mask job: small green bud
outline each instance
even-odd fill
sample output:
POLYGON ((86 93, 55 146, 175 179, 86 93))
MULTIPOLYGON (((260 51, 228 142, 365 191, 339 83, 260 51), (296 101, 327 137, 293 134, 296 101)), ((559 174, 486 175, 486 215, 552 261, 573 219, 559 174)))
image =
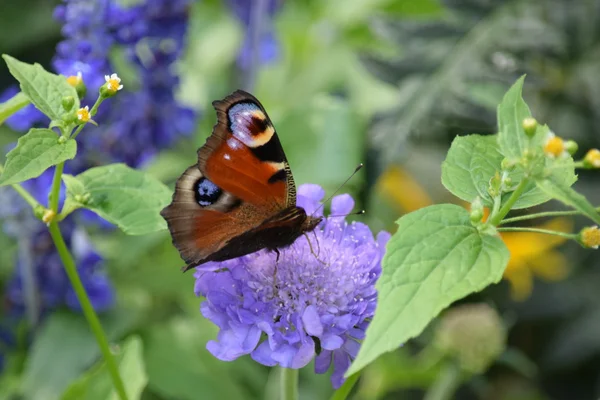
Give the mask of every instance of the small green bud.
POLYGON ((507 172, 513 171, 516 165, 515 162, 512 161, 507 158, 504 158, 501 163, 501 167, 503 171, 509 171, 507 172))
POLYGON ((472 203, 471 202, 470 213, 470 219, 472 224, 476 224, 480 222, 484 215, 483 203, 478 195, 472 203))
POLYGON ((502 184, 505 189, 508 188, 512 185, 512 181, 511 177, 508 176, 504 176, 502 180, 502 184))
POLYGON ((63 144, 67 142, 68 138, 66 136, 62 135, 58 138, 58 143, 61 144, 63 144))
POLYGON ((41 205, 37 205, 34 209, 34 215, 37 219, 42 220, 43 217, 46 212, 47 209, 43 206, 41 205))
POLYGON ((527 136, 531 138, 535 135, 537 128, 538 124, 536 120, 534 118, 528 117, 529 118, 525 118, 522 122, 522 126, 527 136))
POLYGON ((456 358, 464 370, 473 373, 483 373, 496 359, 504 351, 506 344, 506 332, 501 319, 496 311, 487 304, 468 304, 455 307, 446 312, 442 317, 436 331, 434 342, 438 348, 448 355, 456 358))
POLYGON ((501 177, 498 171, 496 171, 495 175, 491 178, 489 182, 488 193, 489 193, 491 197, 495 197, 499 195, 501 191, 502 181, 501 177))
POLYGON ((578 149, 578 145, 575 141, 571 140, 569 140, 564 143, 565 148, 570 155, 574 155, 577 151, 578 149))
POLYGON ((74 98, 71 96, 64 96, 61 101, 63 109, 68 112, 69 110, 70 112, 74 105, 74 98))

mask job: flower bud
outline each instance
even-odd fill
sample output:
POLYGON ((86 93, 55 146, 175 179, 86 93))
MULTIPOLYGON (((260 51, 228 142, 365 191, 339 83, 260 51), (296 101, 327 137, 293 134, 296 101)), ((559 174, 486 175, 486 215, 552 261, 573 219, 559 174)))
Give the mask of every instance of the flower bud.
POLYGON ((504 158, 501 163, 501 167, 503 171, 507 171, 510 172, 514 170, 516 165, 515 163, 507 158, 504 158))
POLYGON ((537 130, 538 123, 537 123, 536 119, 532 118, 533 117, 529 117, 522 120, 522 126, 527 136, 531 138, 534 136, 537 130))
POLYGON ((574 155, 577 151, 578 149, 578 145, 575 141, 571 140, 569 140, 564 143, 564 145, 566 150, 570 155, 574 155))
POLYGON ((496 171, 496 174, 491 178, 489 182, 488 193, 489 193, 491 197, 495 197, 499 195, 501 193, 502 179, 498 171, 496 171))
POLYGON ((472 203, 471 202, 470 213, 470 219, 473 224, 475 224, 481 221, 484 215, 484 209, 483 204, 479 196, 478 195, 472 203))
POLYGON ((456 358, 463 369, 472 373, 483 373, 505 349, 506 343, 506 332, 502 322, 496 311, 486 304, 468 304, 458 306, 451 309, 442 316, 435 335, 434 344, 441 350, 448 355, 456 358))
POLYGON ((81 72, 78 72, 76 76, 70 76, 67 78, 67 82, 76 89, 77 94, 80 99, 82 99, 85 95, 87 91, 86 85, 85 84, 82 78, 82 76, 81 72))
POLYGON ((591 227, 586 227, 581 230, 579 234, 578 240, 582 246, 586 248, 597 249, 600 245, 600 229, 596 226, 589 226, 591 227))
POLYGON ((53 221, 56 216, 56 212, 52 211, 54 210, 46 209, 42 217, 42 221, 47 224, 48 224, 53 221))
POLYGON ((68 112, 73 108, 74 104, 74 98, 71 96, 64 96, 61 101, 63 109, 68 112))
POLYGON ((63 144, 67 142, 68 138, 66 136, 62 135, 58 138, 58 143, 61 144, 63 144))
POLYGON ((591 169, 600 168, 600 150, 596 149, 590 149, 585 156, 583 162, 584 167, 587 168, 591 169))

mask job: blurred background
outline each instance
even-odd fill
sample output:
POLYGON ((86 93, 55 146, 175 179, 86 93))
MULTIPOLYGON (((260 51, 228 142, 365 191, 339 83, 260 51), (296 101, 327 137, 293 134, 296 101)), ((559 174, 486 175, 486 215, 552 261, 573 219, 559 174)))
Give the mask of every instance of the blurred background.
MULTIPOLYGON (((76 160, 66 164, 69 174, 114 161, 148 170, 169 185, 197 158, 194 149, 203 144, 216 119, 210 103, 241 87, 259 97, 277 128, 297 183, 318 183, 332 193, 362 161, 367 167, 345 186, 368 212, 360 218, 375 230, 395 231, 394 221, 402 215, 433 203, 460 202, 441 187, 441 164, 454 136, 468 133, 491 134, 496 132, 495 110, 503 94, 520 75, 527 73, 524 95, 535 117, 563 137, 579 142, 578 158, 600 143, 600 1, 406 0, 200 0, 69 0, 2 0, 0 7, 0 52, 69 76, 81 71, 89 90, 85 104, 91 105, 105 74, 117 72, 124 82, 123 94, 103 104, 96 119, 101 126, 84 128, 76 160)), ((550 237, 513 232, 502 235, 512 254, 503 282, 463 300, 437 319, 418 337, 365 369, 350 399, 421 399, 439 385, 448 356, 460 360, 464 376, 455 399, 598 399, 600 395, 600 260, 597 253, 550 237)), ((216 334, 216 327, 201 317, 192 274, 180 274, 181 261, 167 232, 129 238, 95 216, 78 211, 61 224, 85 285, 111 340, 118 342, 136 335, 143 345, 143 361, 149 380, 143 399, 277 399, 277 382, 271 370, 244 357, 228 364, 214 359, 204 347, 216 334)), ((57 399, 89 369, 100 355, 45 229, 11 188, 0 188, 0 399, 57 399)), ((48 125, 42 116, 28 106, 0 127, 0 160, 29 127, 48 125)), ((314 374, 310 365, 300 373, 301 399, 326 399, 333 393, 328 377, 314 374)), ((596 205, 600 204, 599 174, 581 170, 576 188, 596 205)), ((19 90, 4 64, 0 65, 0 100, 7 100, 19 90)), ((560 218, 537 221, 541 226, 576 232, 586 220, 560 218)), ((24 185, 42 202, 47 196, 51 176, 47 173, 24 185)), ((560 209, 561 205, 551 203, 525 212, 560 209)))

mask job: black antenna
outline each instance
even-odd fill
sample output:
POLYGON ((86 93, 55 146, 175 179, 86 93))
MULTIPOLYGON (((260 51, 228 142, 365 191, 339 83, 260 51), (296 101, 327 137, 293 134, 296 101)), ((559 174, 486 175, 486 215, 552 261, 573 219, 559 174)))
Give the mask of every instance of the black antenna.
MULTIPOLYGON (((334 197, 348 182, 364 165, 363 163, 360 163, 355 169, 353 173, 335 190, 333 194, 328 197, 312 214, 313 215, 334 197)), ((363 214, 365 210, 363 210, 356 214, 363 214)), ((350 214, 348 215, 352 215, 354 214, 350 214)))
POLYGON ((367 212, 364 209, 362 210, 348 214, 340 215, 328 215, 327 218, 336 217, 345 217, 353 215, 363 215, 367 212))

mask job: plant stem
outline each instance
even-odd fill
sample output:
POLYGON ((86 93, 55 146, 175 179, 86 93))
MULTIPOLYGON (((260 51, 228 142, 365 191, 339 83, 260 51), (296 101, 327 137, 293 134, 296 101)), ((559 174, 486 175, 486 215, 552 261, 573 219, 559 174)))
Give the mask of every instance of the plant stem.
MULTIPOLYGON (((57 223, 54 221, 49 224, 49 230, 71 284, 82 308, 83 313, 94 335, 102 353, 115 388, 121 400, 127 400, 127 396, 123 382, 121 379, 117 365, 110 350, 109 344, 96 313, 88 297, 84 287, 80 279, 73 259, 65 243, 57 223)), ((57 193, 53 193, 54 197, 57 197, 57 193)))
MULTIPOLYGON (((19 184, 11 184, 12 188, 34 209, 40 205, 34 197, 26 190, 19 184)), ((0 164, 0 174, 4 171, 4 167, 0 164)))
POLYGON ((58 213, 58 206, 60 194, 60 187, 62 174, 64 167, 64 162, 63 162, 56 165, 52 183, 51 191, 49 197, 49 203, 48 208, 54 212, 54 213, 58 213))
POLYGON ((511 209, 514 204, 522 194, 526 186, 529 182, 529 178, 523 178, 517 187, 505 203, 496 214, 491 217, 489 223, 494 226, 497 226, 508 213, 511 209))
POLYGON ((298 377, 299 371, 298 369, 284 368, 280 368, 280 400, 298 400, 298 377))
POLYGON ((545 229, 538 228, 516 227, 501 227, 496 229, 500 232, 512 232, 510 231, 519 232, 529 232, 545 234, 553 235, 563 237, 569 239, 576 239, 577 235, 576 234, 572 234, 556 231, 545 229))
POLYGON ((461 376, 461 371, 459 365, 455 362, 449 361, 441 371, 432 386, 430 387, 425 395, 424 400, 447 400, 452 398, 454 393, 460 384, 461 376))
MULTIPOLYGON (((569 216, 580 215, 584 215, 580 211, 572 210, 568 210, 566 211, 550 211, 544 212, 525 215, 522 216, 505 219, 500 222, 499 225, 533 219, 546 217, 569 216)), ((600 207, 596 207, 596 211, 600 211, 600 207)))
POLYGON ((355 373, 347 379, 341 387, 333 393, 329 400, 345 400, 348 396, 352 390, 358 380, 360 373, 355 373))

